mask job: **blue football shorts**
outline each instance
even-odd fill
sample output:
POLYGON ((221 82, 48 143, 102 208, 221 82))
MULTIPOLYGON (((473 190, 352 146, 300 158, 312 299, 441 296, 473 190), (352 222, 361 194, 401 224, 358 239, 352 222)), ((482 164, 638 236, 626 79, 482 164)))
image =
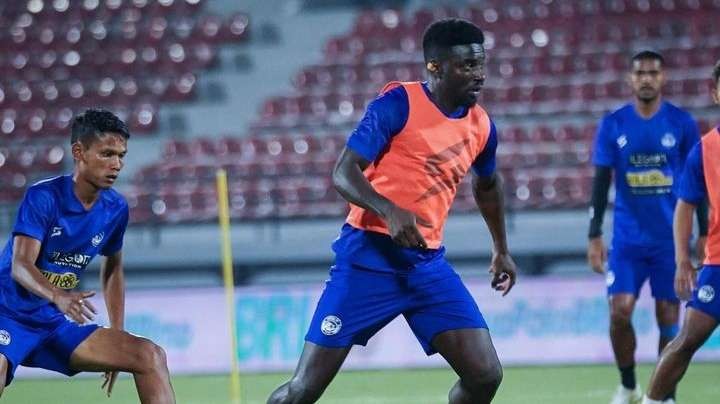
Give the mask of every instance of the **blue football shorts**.
POLYGON ((86 325, 80 325, 61 316, 47 323, 23 322, 0 314, 0 353, 6 357, 9 363, 5 386, 10 384, 19 365, 46 369, 72 376, 79 372, 68 368, 71 355, 76 348, 100 326, 94 324, 86 325))
POLYGON ((688 302, 687 306, 703 312, 711 316, 720 322, 720 266, 714 265, 705 265, 701 270, 698 275, 696 288, 693 292, 693 298, 688 302))
POLYGON ((625 244, 614 244, 609 254, 609 269, 606 275, 607 291, 608 295, 623 294, 632 294, 637 297, 645 281, 649 278, 652 296, 656 299, 674 302, 678 302, 674 289, 674 279, 675 269, 674 250, 672 244, 667 246, 645 247, 634 246, 625 244))
POLYGON ((449 262, 443 258, 409 270, 397 270, 393 272, 375 271, 352 264, 336 264, 330 268, 330 276, 317 306, 305 339, 320 346, 337 348, 355 345, 365 345, 372 336, 399 315, 403 315, 427 355, 437 353, 432 346, 432 338, 445 331, 470 328, 488 328, 486 323, 476 303, 449 262))

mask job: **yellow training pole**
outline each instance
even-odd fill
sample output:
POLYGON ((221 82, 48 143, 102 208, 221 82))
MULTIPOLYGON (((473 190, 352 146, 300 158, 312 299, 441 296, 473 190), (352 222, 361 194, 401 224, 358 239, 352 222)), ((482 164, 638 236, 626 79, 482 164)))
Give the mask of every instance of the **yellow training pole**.
POLYGON ((233 269, 232 265, 233 261, 230 238, 230 223, 227 179, 227 172, 223 169, 219 169, 216 175, 218 202, 218 217, 221 235, 221 248, 224 286, 225 286, 226 305, 228 310, 228 322, 230 331, 231 343, 231 359, 230 387, 231 403, 238 404, 241 402, 240 393, 240 380, 237 353, 236 314, 235 307, 234 288, 233 269))

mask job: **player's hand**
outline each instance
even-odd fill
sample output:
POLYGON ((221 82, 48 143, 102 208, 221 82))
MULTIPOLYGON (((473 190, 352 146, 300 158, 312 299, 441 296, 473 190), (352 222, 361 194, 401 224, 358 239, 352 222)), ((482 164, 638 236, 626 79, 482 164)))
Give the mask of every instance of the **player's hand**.
POLYGON ((119 372, 117 371, 109 371, 104 373, 104 381, 101 387, 102 390, 106 390, 106 393, 108 397, 110 397, 116 380, 118 376, 119 372))
POLYGON ((696 256, 698 257, 698 261, 702 266, 702 264, 705 260, 705 249, 707 238, 706 236, 699 236, 696 242, 696 256))
POLYGON ((513 260, 509 254, 501 254, 493 253, 493 254, 489 271, 492 275, 491 285, 495 290, 503 292, 502 297, 508 294, 516 282, 516 266, 513 260))
POLYGON ((680 300, 690 300, 692 297, 692 293, 696 286, 697 271, 693 266, 689 259, 687 260, 683 260, 677 263, 674 285, 676 294, 680 300))
POLYGON ((588 263, 591 268, 594 272, 602 274, 606 271, 605 267, 605 263, 607 260, 607 250, 605 246, 601 235, 590 239, 589 241, 587 255, 588 263))
POLYGON ((93 320, 95 314, 97 314, 97 310, 88 299, 94 296, 96 292, 88 291, 68 291, 57 289, 53 296, 52 302, 57 306, 59 310, 79 324, 85 324, 85 322, 93 320))
POLYGON ((416 216, 411 212, 396 206, 392 206, 389 210, 385 217, 390 233, 390 235, 394 242, 404 247, 411 248, 427 248, 427 244, 425 240, 418 229, 417 225, 428 227, 432 226, 428 222, 416 216))

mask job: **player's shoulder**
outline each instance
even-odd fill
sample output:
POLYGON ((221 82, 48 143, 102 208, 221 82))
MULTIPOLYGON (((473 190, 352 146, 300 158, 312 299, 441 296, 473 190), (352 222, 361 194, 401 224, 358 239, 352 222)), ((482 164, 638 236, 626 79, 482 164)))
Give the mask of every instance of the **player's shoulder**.
POLYGON ((614 110, 607 113, 603 118, 605 120, 619 122, 629 115, 634 114, 634 107, 632 103, 626 103, 614 110))
POLYGON ((29 186, 26 192, 26 197, 35 200, 33 201, 43 200, 50 202, 55 202, 62 194, 62 188, 68 179, 67 176, 57 176, 41 180, 29 186))

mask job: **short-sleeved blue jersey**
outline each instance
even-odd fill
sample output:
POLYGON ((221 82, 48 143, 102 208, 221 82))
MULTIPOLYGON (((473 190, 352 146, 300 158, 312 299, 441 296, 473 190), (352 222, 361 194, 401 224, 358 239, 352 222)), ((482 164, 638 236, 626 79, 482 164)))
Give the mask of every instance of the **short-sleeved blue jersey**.
POLYGON ((614 170, 616 195, 615 201, 613 243, 617 243, 641 246, 671 245, 673 239, 672 220, 679 183, 686 158, 691 148, 699 139, 699 131, 696 123, 689 113, 667 102, 663 102, 655 115, 648 119, 640 117, 631 103, 604 117, 596 135, 593 161, 595 165, 610 167, 614 170))
POLYGON ((75 195, 72 176, 68 175, 42 181, 29 187, 20 206, 12 234, 0 256, 0 314, 32 322, 42 322, 62 314, 52 303, 30 292, 12 279, 11 271, 14 236, 21 235, 33 238, 42 242, 36 265, 53 285, 65 289, 72 289, 77 286, 86 267, 97 254, 111 256, 121 250, 128 221, 128 205, 124 198, 114 190, 103 190, 90 210, 86 210, 75 195))
POLYGON ((706 185, 704 175, 702 149, 702 143, 698 142, 691 150, 687 158, 678 194, 678 198, 689 203, 697 205, 703 201, 707 195, 706 185))

